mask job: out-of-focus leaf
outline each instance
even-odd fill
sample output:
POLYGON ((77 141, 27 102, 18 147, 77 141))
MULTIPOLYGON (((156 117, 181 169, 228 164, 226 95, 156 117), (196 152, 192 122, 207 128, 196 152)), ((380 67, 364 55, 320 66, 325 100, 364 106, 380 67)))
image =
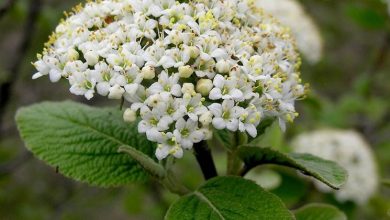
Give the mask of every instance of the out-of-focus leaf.
POLYGON ((347 220, 347 218, 345 214, 335 207, 330 205, 324 204, 309 204, 294 211, 295 216, 297 220, 347 220))

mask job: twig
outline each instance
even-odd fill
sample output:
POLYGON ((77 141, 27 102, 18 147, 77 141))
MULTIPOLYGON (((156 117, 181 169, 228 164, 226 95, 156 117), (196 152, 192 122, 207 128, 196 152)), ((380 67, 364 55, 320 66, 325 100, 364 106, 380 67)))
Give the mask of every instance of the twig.
MULTIPOLYGON (((25 57, 31 44, 36 27, 36 22, 38 18, 40 12, 41 6, 41 0, 30 0, 29 4, 29 8, 28 15, 25 22, 21 40, 20 44, 16 51, 17 57, 14 62, 11 63, 9 69, 9 73, 8 77, 6 81, 0 84, 0 128, 2 128, 3 119, 5 111, 11 96, 11 92, 13 84, 15 83, 17 79, 20 74, 21 67, 25 57)), ((1 18, 1 12, 0 15, 1 18)))
POLYGON ((206 141, 202 141, 202 142, 194 144, 194 153, 198 163, 201 169, 205 179, 207 180, 214 177, 218 175, 217 172, 211 152, 207 145, 206 141))

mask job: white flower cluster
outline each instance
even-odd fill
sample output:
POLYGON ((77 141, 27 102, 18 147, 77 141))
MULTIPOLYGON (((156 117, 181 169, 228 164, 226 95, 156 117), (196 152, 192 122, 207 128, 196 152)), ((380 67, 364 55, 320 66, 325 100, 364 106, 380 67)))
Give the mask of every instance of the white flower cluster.
POLYGON ((285 127, 285 121, 292 121, 297 115, 294 106, 294 102, 305 95, 305 87, 301 83, 299 72, 300 59, 287 28, 282 27, 271 17, 264 14, 255 6, 253 1, 239 0, 200 0, 183 3, 172 0, 103 0, 95 2, 89 2, 83 7, 79 6, 60 23, 49 40, 43 53, 34 64, 38 72, 32 78, 49 75, 51 81, 55 82, 65 77, 71 85, 70 92, 77 95, 83 95, 88 99, 92 98, 96 92, 111 99, 124 99, 132 104, 124 113, 124 121, 134 121, 139 115, 141 119, 138 125, 139 133, 145 133, 148 139, 158 143, 156 157, 161 160, 170 155, 181 158, 184 149, 191 149, 194 144, 211 137, 213 128, 234 131, 247 132, 254 138, 257 134, 256 127, 264 117, 274 117, 279 119, 281 126, 285 127))
POLYGON ((320 33, 316 25, 312 19, 307 13, 304 9, 299 1, 295 0, 256 0, 256 6, 263 8, 267 12, 271 14, 279 20, 283 24, 291 28, 293 34, 297 41, 297 45, 299 49, 307 60, 311 63, 317 63, 321 59, 323 51, 323 41, 320 33))
POLYGON ((364 204, 377 190, 379 180, 376 163, 373 155, 369 146, 358 132, 346 130, 320 130, 309 133, 302 134, 295 138, 292 144, 296 152, 303 153, 309 153, 325 159, 332 160, 338 163, 348 171, 348 179, 346 184, 338 191, 334 191, 321 182, 314 180, 317 188, 325 192, 334 192, 337 199, 342 202, 349 200, 353 201, 359 204, 364 204))

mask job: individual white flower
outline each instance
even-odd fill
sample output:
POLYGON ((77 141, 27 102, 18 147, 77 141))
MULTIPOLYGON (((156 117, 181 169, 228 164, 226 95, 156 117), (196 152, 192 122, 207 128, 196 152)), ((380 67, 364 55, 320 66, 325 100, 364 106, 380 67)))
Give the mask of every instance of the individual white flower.
POLYGON ((239 121, 239 130, 242 132, 246 132, 253 137, 256 137, 257 135, 257 130, 256 128, 257 126, 260 122, 261 118, 261 114, 254 105, 250 105, 250 106, 246 108, 240 116, 239 121))
POLYGON ((215 103, 211 104, 208 108, 214 116, 213 120, 212 122, 214 127, 218 129, 224 129, 226 128, 232 131, 237 131, 239 123, 238 118, 242 112, 242 108, 234 105, 234 101, 232 100, 225 100, 221 103, 223 104, 215 103))
POLYGON ((215 87, 210 91, 210 93, 209 97, 211 100, 226 99, 232 99, 237 100, 239 101, 243 99, 243 94, 240 90, 236 88, 237 83, 235 79, 227 79, 221 75, 217 74, 214 78, 213 83, 215 87))
POLYGON ((201 95, 202 94, 196 93, 195 95, 191 95, 187 93, 188 94, 185 94, 182 100, 181 106, 183 110, 188 116, 191 119, 195 121, 199 120, 198 119, 198 116, 206 112, 208 110, 207 109, 203 104, 203 99, 201 95))
POLYGON ((148 140, 157 142, 156 157, 160 160, 170 155, 181 158, 184 149, 190 149, 194 144, 211 138, 213 129, 226 129, 245 132, 256 137, 256 127, 263 118, 272 117, 279 118, 281 126, 297 117, 294 102, 305 95, 306 87, 302 85, 299 75, 300 59, 288 29, 282 26, 273 18, 255 6, 253 0, 218 0, 202 1, 198 0, 182 3, 172 0, 102 0, 87 2, 84 7, 78 6, 57 27, 47 43, 42 53, 34 64, 38 72, 33 75, 34 79, 47 75, 53 83, 62 78, 68 79, 71 93, 91 99, 95 93, 113 99, 123 99, 130 103, 124 114, 124 121, 134 121, 139 114, 138 131, 145 134, 148 140))
POLYGON ((154 94, 162 92, 169 93, 175 96, 181 96, 181 87, 179 83, 178 85, 179 75, 177 74, 175 74, 171 76, 167 76, 169 75, 164 71, 160 73, 159 77, 158 82, 154 83, 150 86, 148 90, 149 90, 151 94, 154 94))
POLYGON ((302 134, 298 136, 292 141, 292 145, 295 152, 304 153, 309 153, 321 157, 325 159, 332 160, 338 163, 348 171, 348 179, 345 185, 341 187, 341 189, 336 191, 323 184, 318 181, 314 180, 317 188, 325 192, 333 192, 338 200, 342 202, 349 200, 357 203, 363 205, 373 196, 377 189, 379 180, 377 166, 372 152, 370 147, 360 134, 354 131, 348 130, 328 129, 324 129, 302 134))
POLYGON ((204 135, 202 131, 199 130, 197 121, 192 121, 194 120, 189 119, 186 121, 182 118, 181 118, 176 121, 174 135, 175 136, 178 143, 185 149, 191 149, 194 143, 198 143, 204 139, 204 135))
POLYGON ((162 139, 161 144, 158 144, 157 147, 155 155, 156 155, 157 159, 161 160, 165 158, 169 155, 172 155, 177 158, 181 158, 183 155, 183 150, 181 146, 177 143, 176 138, 171 132, 167 132, 169 133, 164 134, 162 139))
POLYGON ((308 61, 312 63, 317 63, 321 58, 323 51, 323 41, 320 32, 318 28, 311 17, 304 9, 299 1, 295 0, 256 0, 256 6, 263 8, 267 12, 271 14, 281 21, 286 26, 290 27, 297 41, 298 48, 303 54, 308 61))

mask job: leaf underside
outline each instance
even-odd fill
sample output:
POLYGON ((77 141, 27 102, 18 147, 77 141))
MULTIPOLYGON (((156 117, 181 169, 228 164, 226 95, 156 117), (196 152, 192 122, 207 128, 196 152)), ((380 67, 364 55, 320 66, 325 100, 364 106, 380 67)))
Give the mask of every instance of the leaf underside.
POLYGON ((138 134, 136 123, 129 124, 124 122, 122 118, 122 112, 117 109, 96 108, 68 101, 63 102, 46 102, 22 108, 17 112, 16 117, 18 128, 22 138, 25 142, 28 149, 37 157, 52 166, 57 168, 59 172, 68 177, 93 185, 106 187, 123 185, 130 182, 147 180, 148 175, 137 162, 133 160, 127 155, 122 153, 118 153, 119 146, 124 145, 130 145, 147 155, 152 156, 155 145, 147 140, 143 135, 138 134))

